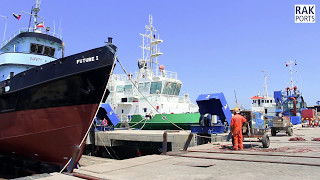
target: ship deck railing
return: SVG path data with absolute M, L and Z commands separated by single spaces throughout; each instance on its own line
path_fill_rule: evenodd
M 122 114 L 124 115 L 119 115 L 119 117 L 118 117 L 121 123 L 122 122 L 130 122 L 132 118 L 133 115 L 131 114 Z
M 21 33 L 28 32 L 33 32 L 36 30 L 33 28 L 21 28 L 15 32 L 6 40 L 2 42 L 1 47 L 5 46 L 8 42 L 9 42 L 15 37 Z M 44 30 L 44 31 L 37 29 L 39 32 L 40 33 L 47 34 L 57 38 L 62 39 L 62 36 L 54 32 L 52 32 Z
M 178 73 L 174 72 L 165 70 L 154 69 L 156 70 L 152 70 L 152 73 L 149 73 L 148 76 L 155 77 L 161 77 L 173 79 L 178 79 L 177 74 Z M 124 74 L 113 74 L 112 76 L 112 80 L 119 81 L 124 81 L 129 80 L 129 76 L 132 74 L 130 72 L 128 75 Z M 138 71 L 139 72 L 135 72 L 135 77 L 133 78 L 141 78 L 144 74 Z
M 155 69 L 153 70 L 151 71 L 153 72 L 148 73 L 148 76 L 153 77 L 160 77 L 174 79 L 178 79 L 177 74 L 177 72 L 175 72 L 164 70 Z M 144 74 L 138 71 L 138 72 L 135 73 L 135 76 L 136 78 L 140 77 L 141 78 Z
M 177 73 L 175 72 L 164 70 L 155 69 L 154 71 L 153 69 L 153 72 L 154 76 L 159 77 L 163 77 L 173 79 L 177 79 Z

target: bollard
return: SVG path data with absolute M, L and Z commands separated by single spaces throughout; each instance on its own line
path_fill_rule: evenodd
M 187 149 L 190 144 L 191 140 L 193 136 L 193 135 L 194 134 L 190 133 L 186 142 L 184 146 L 183 151 L 186 151 Z
M 163 150 L 162 154 L 165 155 L 167 154 L 167 131 L 165 131 L 163 135 L 163 141 L 162 152 Z

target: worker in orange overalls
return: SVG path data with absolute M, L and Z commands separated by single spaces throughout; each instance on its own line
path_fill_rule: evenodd
M 243 144 L 242 127 L 243 123 L 247 121 L 246 120 L 241 114 L 240 116 L 240 112 L 239 108 L 235 108 L 234 111 L 234 115 L 231 120 L 231 126 L 230 124 L 231 129 L 232 134 L 233 132 L 234 144 L 234 150 L 238 150 L 239 147 L 241 151 L 242 149 L 243 151 Z

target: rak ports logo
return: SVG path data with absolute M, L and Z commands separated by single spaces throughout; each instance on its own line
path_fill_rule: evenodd
M 301 5 L 295 5 L 295 23 L 315 23 L 315 5 L 305 5 L 299 4 Z

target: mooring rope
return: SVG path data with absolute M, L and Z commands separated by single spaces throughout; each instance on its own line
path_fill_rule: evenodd
M 132 84 L 138 91 L 141 95 L 147 102 L 157 113 L 161 115 L 163 119 L 167 120 L 169 122 L 177 128 L 183 131 L 187 131 L 185 130 L 168 119 L 168 118 L 158 111 L 158 109 L 154 107 L 151 103 L 146 97 L 139 89 L 136 84 L 136 83 L 133 82 L 131 77 L 130 79 L 129 77 L 129 79 Z M 129 75 L 124 67 L 120 61 L 118 57 L 117 60 L 122 69 L 127 76 L 129 76 Z
M 101 106 L 103 97 L 104 97 L 107 90 L 108 85 L 115 66 L 115 64 L 117 57 L 117 51 L 112 49 L 108 44 L 106 46 L 110 51 L 111 52 L 114 54 L 114 57 L 112 66 L 111 71 L 110 71 L 108 80 L 104 90 L 103 95 L 101 99 L 98 107 L 99 107 Z M 80 148 L 81 146 L 86 138 L 87 138 L 87 136 L 90 131 L 90 127 L 91 127 L 98 112 L 99 108 L 97 108 L 97 109 L 93 118 L 91 121 L 90 125 L 87 131 L 80 144 L 79 145 Z M 59 173 L 62 173 L 69 164 L 72 158 L 73 157 L 71 157 L 64 167 L 63 167 Z

